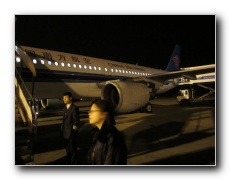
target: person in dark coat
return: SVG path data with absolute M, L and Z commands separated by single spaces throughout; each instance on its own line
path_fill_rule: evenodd
M 72 102 L 72 93 L 70 92 L 65 92 L 63 96 L 63 100 L 66 105 L 64 109 L 63 119 L 61 127 L 61 132 L 64 139 L 65 140 L 67 157 L 67 164 L 76 164 L 77 158 L 77 138 L 78 128 L 80 123 L 79 108 L 75 105 Z
M 94 125 L 97 126 L 98 130 L 93 139 L 93 142 L 88 156 L 89 164 L 94 165 L 127 165 L 127 150 L 126 145 L 122 136 L 115 126 L 114 113 L 113 109 L 109 102 L 105 100 L 101 100 L 100 99 L 96 100 L 92 103 L 91 108 L 89 112 L 89 123 Z

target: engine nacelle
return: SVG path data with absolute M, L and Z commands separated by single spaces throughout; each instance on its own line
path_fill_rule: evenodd
M 41 102 L 41 106 L 45 109 L 54 109 L 63 108 L 65 105 L 63 101 L 59 99 L 42 99 Z
M 101 98 L 110 101 L 114 107 L 116 112 L 122 113 L 131 112 L 136 110 L 144 106 L 148 103 L 150 96 L 149 90 L 147 86 L 145 84 L 132 82 L 114 81 L 108 81 L 103 88 Z

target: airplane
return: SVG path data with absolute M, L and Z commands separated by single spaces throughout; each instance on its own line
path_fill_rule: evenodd
M 178 85 L 178 78 L 182 76 L 193 78 L 195 73 L 200 73 L 213 72 L 215 68 L 215 64 L 195 67 L 191 69 L 180 69 L 180 46 L 176 45 L 168 64 L 165 70 L 156 69 L 142 66 L 119 62 L 87 56 L 49 50 L 32 47 L 15 45 L 16 57 L 16 68 L 20 73 L 26 85 L 34 98 L 40 99 L 43 108 L 55 106 L 58 104 L 63 104 L 63 102 L 59 100 L 63 93 L 67 91 L 72 92 L 74 97 L 81 98 L 101 98 L 110 101 L 117 113 L 129 113 L 145 107 L 147 111 L 151 112 L 153 108 L 149 105 L 149 101 L 157 95 L 168 91 L 174 88 Z

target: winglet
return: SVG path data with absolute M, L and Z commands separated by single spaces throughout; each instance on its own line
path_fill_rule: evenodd
M 176 45 L 173 52 L 168 65 L 166 69 L 164 70 L 167 71 L 175 71 L 180 69 L 180 45 Z

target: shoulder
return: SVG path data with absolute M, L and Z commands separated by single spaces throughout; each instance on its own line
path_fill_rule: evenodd
M 78 109 L 78 105 L 77 107 L 76 105 L 72 103 L 71 106 L 72 109 Z
M 121 134 L 119 130 L 118 132 L 118 129 L 115 127 L 113 127 L 108 134 L 108 137 L 114 140 L 115 141 L 120 141 L 120 139 L 123 139 Z

